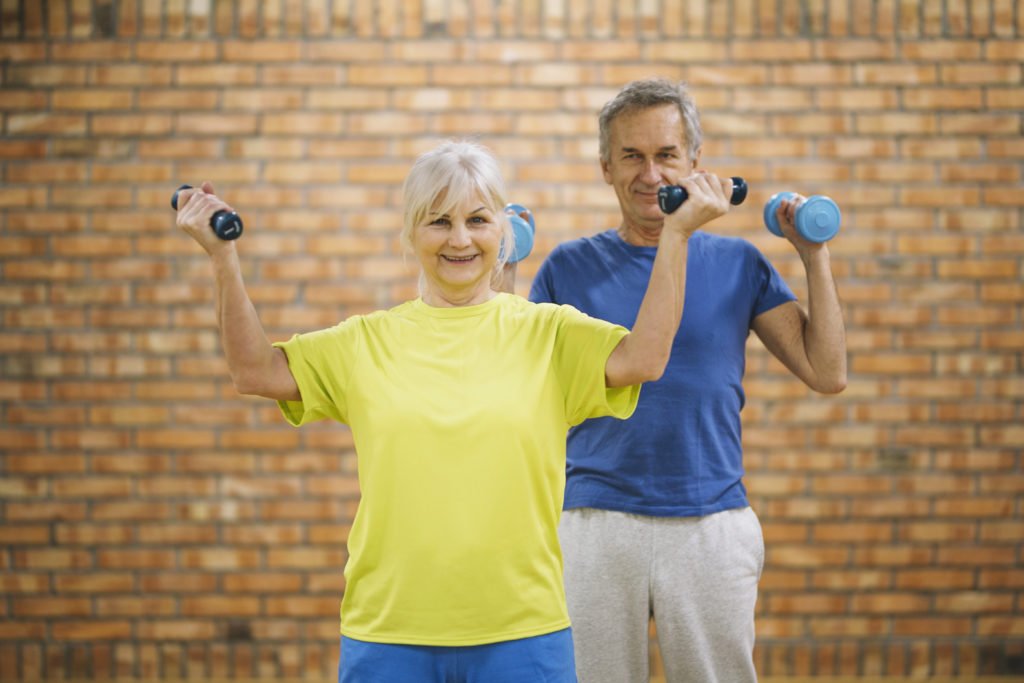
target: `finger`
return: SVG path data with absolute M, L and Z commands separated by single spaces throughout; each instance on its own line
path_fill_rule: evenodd
M 187 189 L 182 189 L 177 192 L 177 210 L 179 214 L 184 210 L 192 196 L 199 191 L 195 188 L 189 188 Z
M 208 218 L 219 210 L 233 211 L 235 210 L 219 197 L 211 192 L 207 192 L 207 189 L 212 190 L 212 185 L 205 181 L 201 187 L 202 192 L 197 192 L 193 199 L 193 204 L 197 214 L 204 215 Z
M 213 186 L 210 181 L 202 181 L 201 188 L 204 193 L 212 195 L 216 194 Z
M 789 199 L 781 200 L 776 210 L 776 218 L 780 225 L 784 224 L 788 224 L 791 222 L 789 217 L 788 208 Z
M 713 174 L 705 172 L 699 178 L 699 182 L 701 186 L 706 191 L 708 197 L 716 201 L 714 203 L 720 203 L 725 197 L 719 178 Z
M 532 214 L 527 208 L 517 213 L 512 209 L 510 208 L 505 211 L 510 215 L 516 215 L 529 223 Z

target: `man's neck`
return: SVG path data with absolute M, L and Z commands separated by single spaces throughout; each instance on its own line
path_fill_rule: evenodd
M 651 226 L 644 226 L 635 224 L 624 220 L 616 230 L 621 239 L 629 244 L 636 246 L 647 246 L 654 247 L 658 246 L 663 225 L 663 221 Z

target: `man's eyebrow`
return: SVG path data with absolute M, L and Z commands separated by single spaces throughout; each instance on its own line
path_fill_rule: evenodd
M 660 147 L 658 151 L 674 151 L 679 149 L 679 145 L 668 145 Z M 631 153 L 643 153 L 639 149 L 631 147 L 625 147 L 625 146 L 621 148 L 621 151 Z

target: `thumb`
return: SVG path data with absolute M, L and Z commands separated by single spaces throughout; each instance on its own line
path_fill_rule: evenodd
M 214 187 L 210 181 L 202 181 L 201 188 L 204 193 L 209 194 L 215 194 Z

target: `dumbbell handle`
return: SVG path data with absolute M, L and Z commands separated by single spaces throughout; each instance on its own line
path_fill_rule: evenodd
M 684 187 L 673 185 L 659 187 L 658 196 L 659 206 L 664 214 L 670 214 L 679 208 L 688 198 L 688 192 Z M 733 188 L 730 200 L 731 205 L 739 205 L 745 200 L 748 190 L 747 182 L 742 177 L 732 177 Z
M 218 237 L 223 240 L 234 240 L 241 236 L 244 226 L 241 218 L 237 213 L 224 210 L 219 210 L 212 215 L 210 219 L 210 226 Z M 173 194 L 171 200 L 171 206 L 176 211 L 178 207 L 178 196 L 180 191 L 184 189 L 190 189 L 193 187 L 187 184 L 183 184 Z

